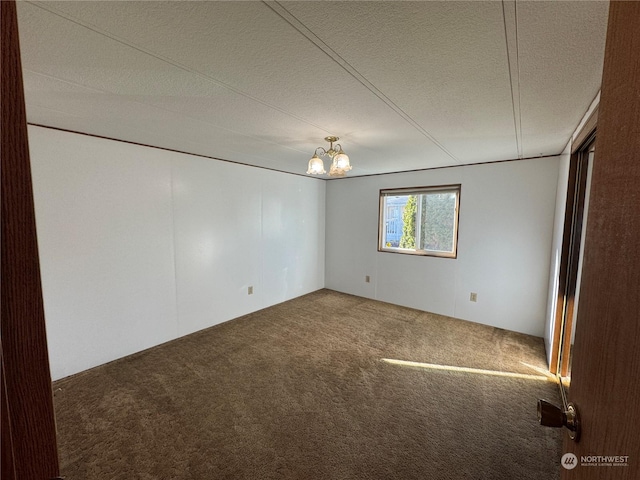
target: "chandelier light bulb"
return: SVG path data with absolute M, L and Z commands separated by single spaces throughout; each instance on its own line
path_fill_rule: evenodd
M 307 174 L 317 175 L 326 173 L 323 162 L 315 153 L 314 156 L 309 160 Z
M 348 155 L 346 155 L 340 148 L 340 150 L 335 156 L 333 161 L 337 168 L 346 171 L 344 172 L 351 170 L 351 168 Z

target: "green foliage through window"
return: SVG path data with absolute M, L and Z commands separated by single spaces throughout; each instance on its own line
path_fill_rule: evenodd
M 455 219 L 456 208 L 456 197 L 455 193 L 438 193 L 436 194 L 422 195 L 423 206 L 422 207 L 422 213 L 421 245 L 424 250 L 443 251 L 452 251 L 453 247 L 453 231 Z
M 403 248 L 415 249 L 416 245 L 416 224 L 417 200 L 415 195 L 409 195 L 402 218 L 403 223 L 402 232 L 402 236 L 398 247 Z

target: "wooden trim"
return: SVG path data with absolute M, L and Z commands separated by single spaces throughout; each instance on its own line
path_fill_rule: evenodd
M 508 159 L 474 163 L 460 164 L 447 166 L 433 167 L 392 172 L 361 175 L 349 177 L 331 178 L 325 179 L 328 181 L 344 180 L 377 176 L 402 174 L 422 172 L 435 170 L 464 167 L 487 165 L 521 161 L 532 160 L 536 160 L 557 157 L 562 154 L 560 153 L 552 155 L 547 155 L 532 157 Z
M 414 193 L 418 194 L 436 192 L 447 192 L 460 191 L 461 187 L 461 184 L 449 184 L 445 185 L 425 186 L 406 187 L 396 188 L 380 189 L 379 192 L 380 196 L 388 196 L 397 194 L 400 195 L 410 195 Z
M 572 225 L 571 240 L 567 278 L 565 308 L 563 316 L 562 339 L 560 350 L 560 364 L 559 373 L 561 377 L 566 377 L 568 373 L 570 357 L 575 303 L 575 299 L 577 291 L 578 272 L 584 219 L 584 210 L 588 176 L 589 154 L 595 140 L 592 136 L 591 141 L 578 152 L 578 163 L 577 182 L 575 194 L 576 202 L 574 213 L 572 217 Z
M 29 122 L 28 125 L 43 128 L 69 133 L 97 138 L 117 142 L 155 149 L 192 156 L 203 158 L 244 166 L 256 168 L 285 174 L 299 176 L 316 180 L 329 180 L 326 178 L 313 176 L 284 171 L 268 167 L 253 165 L 237 161 L 234 161 L 206 155 L 193 153 L 166 147 L 162 147 L 126 140 L 94 134 L 55 127 Z
M 589 148 L 595 140 L 597 121 L 597 107 L 592 113 L 576 138 L 581 138 L 580 147 L 571 154 L 568 180 L 560 263 L 558 278 L 558 290 L 556 296 L 556 308 L 554 314 L 555 321 L 552 336 L 550 362 L 549 369 L 552 374 L 566 375 L 568 368 L 568 358 L 560 359 L 560 353 L 564 342 L 570 341 L 573 318 L 574 302 L 582 227 L 584 204 L 584 196 L 586 191 L 587 169 L 586 164 Z M 575 214 L 579 219 L 579 232 L 575 232 L 573 224 Z M 575 258 L 572 257 L 572 252 L 577 252 Z M 559 366 L 561 359 L 564 367 Z M 578 244 L 575 246 L 576 236 Z
M 378 253 L 385 253 L 403 255 L 409 255 L 419 257 L 429 257 L 447 259 L 457 259 L 457 247 L 456 250 L 456 255 L 449 254 L 445 252 L 441 254 L 437 253 L 439 252 L 426 251 L 430 253 L 421 253 L 424 251 L 408 251 L 406 252 L 389 249 L 384 249 L 378 248 Z
M 2 434 L 11 436 L 16 479 L 50 479 L 59 475 L 55 425 L 38 254 L 34 205 L 30 167 L 16 6 L 14 0 L 2 0 L 0 6 L 2 49 L 1 91 L 2 102 L 1 165 L 1 235 L 2 239 L 1 264 L 1 278 L 2 313 L 1 332 L 3 375 L 10 429 Z
M 587 175 L 588 147 L 595 139 L 595 130 L 591 130 L 588 144 L 582 144 L 584 149 L 571 154 L 565 211 L 561 258 L 558 281 L 558 287 L 554 328 L 552 339 L 550 372 L 556 374 L 567 375 L 568 359 L 563 358 L 564 369 L 560 368 L 559 362 L 561 350 L 566 341 L 570 342 L 577 278 L 577 273 L 582 232 L 582 227 Z
M 580 150 L 584 150 L 585 143 L 590 143 L 591 138 L 595 132 L 597 124 L 598 112 L 598 106 L 596 106 L 585 123 L 582 128 L 577 134 L 575 138 L 572 143 L 571 150 L 572 154 Z
M 575 196 L 575 191 L 577 182 L 578 162 L 578 154 L 573 154 L 570 159 L 569 172 L 567 186 L 567 193 L 565 203 L 565 210 L 559 273 L 558 274 L 558 290 L 556 294 L 556 306 L 554 314 L 555 318 L 551 349 L 551 355 L 549 369 L 552 374 L 558 374 L 558 363 L 560 350 L 562 327 L 562 322 L 565 304 L 569 265 L 569 257 L 571 242 L 571 226 L 574 208 Z
M 132 141 L 67 129 L 30 122 L 27 125 L 53 130 L 118 142 L 156 149 L 187 155 L 256 168 L 318 180 L 327 181 L 342 180 L 394 174 L 412 173 L 435 170 L 470 166 L 487 165 L 528 160 L 533 160 L 551 158 L 559 156 L 560 154 L 549 155 L 533 157 L 508 159 L 446 166 L 407 170 L 396 172 L 380 173 L 334 178 L 317 177 L 308 175 L 289 172 L 268 167 L 258 166 L 201 154 L 192 153 L 180 150 L 146 144 Z
M 378 208 L 379 206 L 378 215 L 378 230 L 376 250 L 380 252 L 380 246 L 382 242 L 383 234 L 383 229 L 382 225 L 383 221 L 383 212 L 384 210 L 383 205 L 384 201 L 380 190 L 378 198 Z

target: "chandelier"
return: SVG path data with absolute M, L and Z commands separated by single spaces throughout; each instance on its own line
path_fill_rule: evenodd
M 334 149 L 334 142 L 338 141 L 339 137 L 333 136 L 329 136 L 324 139 L 331 144 L 329 150 L 319 147 L 315 150 L 313 157 L 309 160 L 307 174 L 318 175 L 326 173 L 323 162 L 320 156 L 327 156 L 332 160 L 329 172 L 329 176 L 336 177 L 344 177 L 347 171 L 352 169 L 347 155 L 342 149 L 341 144 L 336 144 Z

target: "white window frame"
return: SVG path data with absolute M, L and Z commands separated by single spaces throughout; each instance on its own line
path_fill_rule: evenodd
M 396 253 L 423 256 L 432 256 L 444 258 L 457 258 L 457 252 L 459 217 L 461 188 L 461 184 L 418 187 L 397 188 L 391 189 L 381 189 L 379 196 L 379 217 L 378 240 L 378 252 Z M 388 247 L 384 244 L 387 219 L 387 210 L 385 201 L 386 197 L 400 196 L 438 194 L 441 193 L 454 193 L 456 198 L 454 223 L 452 235 L 453 235 L 453 246 L 452 251 L 445 251 L 399 248 L 401 247 Z M 416 222 L 416 240 L 421 237 L 420 232 L 422 222 Z M 418 202 L 417 218 L 421 218 L 421 214 L 422 202 Z

